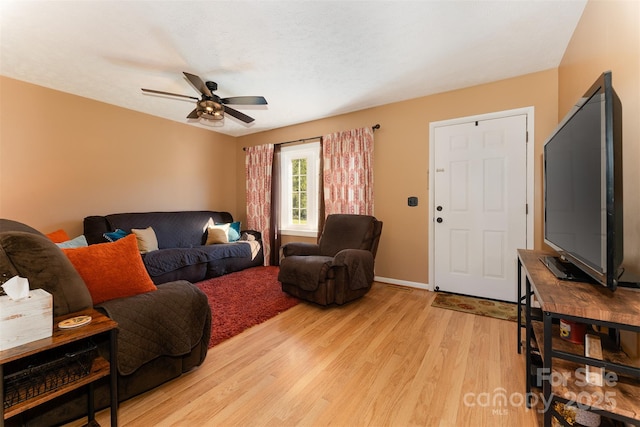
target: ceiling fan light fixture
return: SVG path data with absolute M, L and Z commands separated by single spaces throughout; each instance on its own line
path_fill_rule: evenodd
M 141 91 L 196 100 L 196 108 L 187 115 L 187 119 L 203 119 L 211 123 L 212 126 L 222 126 L 224 122 L 225 111 L 234 118 L 247 124 L 254 122 L 253 118 L 230 107 L 225 108 L 223 104 L 242 105 L 267 105 L 266 99 L 261 96 L 245 96 L 221 98 L 214 93 L 217 89 L 217 83 L 209 81 L 205 83 L 199 76 L 185 72 L 182 73 L 189 81 L 201 94 L 202 98 L 196 98 L 191 96 L 143 88 Z
M 199 117 L 200 118 L 213 121 L 219 121 L 224 119 L 224 115 L 222 111 L 216 111 L 212 112 L 204 111 L 198 111 L 197 113 Z
M 216 102 L 212 100 L 202 100 L 198 102 L 198 106 L 197 113 L 198 117 L 206 119 L 206 120 L 219 121 L 224 119 L 224 108 L 221 104 Z

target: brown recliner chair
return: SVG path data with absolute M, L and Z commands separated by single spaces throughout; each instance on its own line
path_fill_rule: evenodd
M 334 214 L 327 217 L 324 228 L 317 244 L 294 242 L 283 245 L 278 279 L 282 284 L 282 290 L 296 297 L 322 305 L 342 304 L 362 296 L 368 292 L 372 285 L 374 277 L 374 263 L 383 223 L 372 216 L 343 214 Z

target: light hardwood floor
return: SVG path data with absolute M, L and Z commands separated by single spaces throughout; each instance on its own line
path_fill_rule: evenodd
M 427 291 L 375 283 L 373 289 L 363 298 L 346 306 L 325 308 L 303 303 L 209 350 L 207 358 L 201 367 L 152 391 L 123 403 L 118 411 L 121 426 L 408 426 L 537 426 L 536 413 L 523 405 L 525 382 L 524 358 L 516 352 L 517 323 L 430 307 L 435 294 Z M 109 425 L 109 411 L 101 411 L 97 418 L 102 426 Z M 500 407 L 501 397 L 506 397 L 512 404 Z

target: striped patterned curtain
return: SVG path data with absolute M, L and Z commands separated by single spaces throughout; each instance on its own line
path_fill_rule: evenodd
M 371 126 L 347 131 L 332 133 L 323 137 L 323 172 L 325 215 L 336 214 L 356 214 L 373 215 L 374 206 L 373 191 L 373 130 Z
M 273 230 L 271 230 L 271 199 L 272 173 L 274 149 L 274 144 L 266 144 L 261 146 L 247 147 L 245 160 L 246 172 L 247 225 L 247 228 L 260 231 L 262 235 L 264 255 L 264 266 L 270 265 L 271 242 L 273 235 Z

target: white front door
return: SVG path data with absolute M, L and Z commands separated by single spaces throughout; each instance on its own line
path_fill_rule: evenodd
M 516 249 L 526 247 L 527 231 L 527 143 L 526 139 L 527 116 L 523 114 L 514 116 L 436 127 L 435 131 L 433 213 L 434 229 L 434 288 L 437 290 L 515 302 L 517 298 Z

